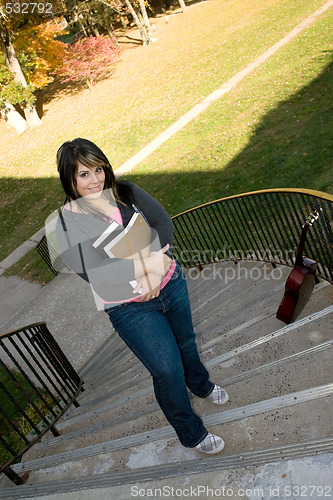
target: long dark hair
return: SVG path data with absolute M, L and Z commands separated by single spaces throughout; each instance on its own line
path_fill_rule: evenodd
M 105 178 L 104 190 L 112 190 L 114 196 L 116 201 L 124 205 L 129 205 L 134 202 L 131 186 L 125 182 L 117 181 L 110 163 L 106 156 L 96 144 L 89 140 L 81 138 L 77 138 L 71 141 L 66 141 L 59 149 L 57 153 L 57 166 L 62 186 L 66 195 L 66 203 L 81 198 L 76 187 L 76 175 L 79 163 L 89 168 L 103 167 Z M 100 213 L 92 208 L 87 200 L 80 200 L 80 205 L 93 212 Z

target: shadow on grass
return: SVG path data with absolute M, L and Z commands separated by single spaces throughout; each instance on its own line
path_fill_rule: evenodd
M 44 106 L 53 100 L 61 97 L 77 95 L 84 90 L 88 89 L 88 85 L 84 82 L 76 81 L 63 82 L 58 77 L 44 89 L 42 89 L 37 93 L 36 98 L 35 106 L 39 117 L 42 118 L 45 114 L 44 110 Z M 104 76 L 99 78 L 96 83 L 106 79 L 110 78 L 115 71 L 115 67 L 111 67 L 109 72 Z
M 119 36 L 118 43 L 121 45 L 127 44 L 134 45 L 142 45 L 142 40 L 128 35 L 126 34 Z M 126 38 L 128 41 L 123 40 L 123 38 Z
M 256 128 L 247 146 L 228 164 L 223 173 L 223 177 L 228 181 L 230 194 L 238 193 L 240 185 L 242 190 L 250 188 L 259 189 L 274 187 L 300 187 L 333 192 L 333 145 L 332 141 L 333 119 L 333 103 L 332 99 L 333 87 L 333 62 L 332 58 L 323 70 L 310 84 L 305 86 L 295 93 L 291 98 L 281 102 L 277 107 L 266 114 Z
M 0 261 L 4 259 L 8 254 L 29 238 L 44 225 L 45 220 L 49 214 L 64 202 L 64 195 L 58 178 L 24 178 L 0 177 Z
M 151 7 L 148 2 L 147 11 L 150 17 L 155 17 L 163 15 L 168 15 L 177 14 L 181 12 L 181 8 L 180 4 L 178 0 L 156 0 Z M 194 4 L 198 4 L 208 0 L 184 0 L 187 7 L 188 7 Z

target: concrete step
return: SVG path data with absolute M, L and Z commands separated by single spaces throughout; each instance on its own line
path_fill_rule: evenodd
M 284 395 L 227 410 L 215 412 L 210 415 L 203 416 L 204 423 L 214 431 L 228 437 L 228 448 L 229 452 L 241 453 L 245 451 L 267 447 L 267 442 L 271 443 L 271 448 L 280 443 L 287 445 L 291 443 L 305 442 L 310 434 L 318 439 L 329 439 L 331 430 L 330 414 L 329 410 L 333 399 L 333 384 L 331 383 Z M 41 457 L 18 464 L 13 467 L 18 474 L 28 471 L 47 469 L 61 466 L 63 477 L 76 473 L 78 461 L 81 467 L 86 468 L 84 460 L 105 455 L 111 454 L 112 467 L 116 464 L 118 471 L 131 460 L 132 455 L 136 455 L 138 446 L 144 446 L 152 442 L 159 442 L 159 447 L 164 449 L 175 447 L 176 453 L 179 453 L 179 445 L 174 432 L 170 425 L 116 439 L 105 441 L 93 445 L 85 446 L 49 456 Z M 192 449 L 183 449 L 182 459 L 190 456 L 195 459 L 199 453 Z M 297 418 L 297 432 L 293 423 Z M 93 463 L 97 464 L 100 459 L 96 458 Z M 314 421 L 317 425 L 314 433 Z M 170 450 L 170 462 L 173 455 Z
M 291 388 L 297 393 L 312 388 L 313 384 L 325 385 L 327 374 L 330 370 L 330 364 L 332 352 L 332 341 L 302 352 L 303 360 L 302 366 L 298 361 L 298 356 L 288 357 L 273 363 L 261 366 L 222 381 L 232 396 L 230 401 L 223 410 L 235 408 L 278 396 L 288 395 Z M 123 436 L 126 423 L 126 434 L 133 434 L 143 429 L 148 425 L 151 430 L 167 424 L 161 415 L 158 406 L 152 397 L 143 405 L 138 403 L 134 411 L 126 408 L 117 416 L 112 419 L 106 410 L 102 415 L 105 419 L 99 419 L 96 413 L 88 428 L 87 419 L 83 420 L 85 425 L 80 428 L 76 425 L 76 430 L 66 429 L 66 433 L 59 437 L 48 440 L 38 445 L 34 449 L 35 455 L 40 456 L 46 449 L 49 454 L 52 446 L 53 453 L 73 447 L 72 440 L 79 439 L 81 446 L 95 444 L 100 440 L 116 439 Z M 194 407 L 198 414 L 205 416 L 216 414 L 216 407 L 203 400 L 193 397 L 192 402 Z M 314 370 L 318 364 L 320 360 L 320 370 Z
M 294 340 L 285 338 L 289 335 L 294 336 L 297 324 L 285 327 L 265 336 L 246 343 L 236 339 L 241 343 L 240 348 L 231 350 L 212 358 L 210 349 L 209 354 L 210 360 L 206 363 L 210 370 L 214 380 L 225 386 L 229 379 L 248 383 L 250 377 L 267 375 L 271 377 L 273 371 L 278 369 L 284 373 L 283 377 L 289 381 L 288 388 L 297 383 L 297 376 L 295 381 L 291 380 L 290 366 L 298 375 L 299 365 L 299 360 L 311 356 L 311 361 L 318 356 L 323 356 L 323 351 L 330 353 L 331 341 L 324 336 L 313 332 L 309 326 L 312 322 L 311 316 L 299 322 L 299 328 L 303 328 L 302 334 L 307 343 L 302 350 L 289 355 L 290 343 Z M 85 405 L 71 412 L 69 417 L 61 422 L 58 426 L 61 431 L 72 432 L 72 426 L 80 427 L 82 432 L 88 420 L 94 420 L 95 425 L 102 424 L 104 419 L 117 419 L 119 413 L 123 415 L 123 423 L 126 419 L 126 414 L 139 416 L 141 412 L 133 412 L 133 407 L 145 409 L 144 414 L 157 410 L 152 395 L 152 389 L 150 378 L 143 372 L 146 382 L 145 387 L 135 391 L 128 389 L 129 395 L 121 398 L 119 392 L 114 394 L 115 401 L 104 401 L 100 407 L 96 408 L 96 400 L 92 400 L 90 406 Z M 265 391 L 261 387 L 261 394 L 254 390 L 252 397 L 261 398 L 268 397 L 267 390 L 268 382 Z M 283 388 L 283 379 L 277 384 Z M 327 366 L 326 374 L 330 372 L 331 367 Z M 257 355 L 253 359 L 253 349 Z M 299 380 L 303 382 L 307 379 L 303 377 Z M 151 404 L 156 410 L 150 409 Z M 325 309 L 326 313 L 332 309 Z M 244 368 L 240 373 L 240 366 Z M 249 370 L 244 369 L 249 365 Z M 314 319 L 318 318 L 318 312 Z M 233 387 L 232 392 L 236 392 Z
M 6 500 L 25 499 L 29 498 L 51 500 L 60 498 L 66 500 L 100 500 L 111 499 L 126 500 L 134 496 L 148 496 L 159 495 L 161 491 L 172 498 L 173 494 L 180 498 L 194 495 L 206 498 L 210 495 L 234 497 L 241 492 L 243 498 L 245 493 L 256 495 L 257 498 L 281 498 L 281 493 L 290 493 L 292 485 L 302 485 L 306 492 L 325 493 L 329 496 L 332 489 L 331 483 L 328 479 L 333 457 L 332 451 L 333 439 L 327 438 L 284 446 L 277 446 L 272 449 L 264 449 L 234 454 L 226 453 L 210 457 L 202 457 L 195 459 L 185 459 L 166 462 L 165 453 L 161 453 L 158 447 L 147 446 L 144 453 L 139 449 L 137 455 L 142 467 L 135 467 L 135 462 L 131 462 L 132 468 L 123 472 L 107 472 L 101 468 L 90 473 L 86 470 L 78 469 L 75 479 L 63 479 L 59 470 L 54 469 L 46 481 L 14 487 L 9 484 L 0 491 L 0 499 Z M 105 454 L 105 464 L 109 465 Z
M 129 351 L 126 352 L 126 345 L 120 351 L 118 350 L 113 356 L 105 346 L 105 348 L 91 364 L 95 366 L 90 370 L 85 378 L 85 391 L 80 401 L 81 407 L 75 410 L 75 416 L 93 407 L 95 408 L 102 404 L 104 406 L 113 397 L 122 398 L 126 392 L 129 382 L 137 384 L 150 382 L 149 376 L 146 372 L 142 372 L 140 365 Z M 101 382 L 100 371 L 103 367 L 103 372 L 108 374 Z M 100 358 L 108 360 L 102 366 Z M 97 393 L 94 381 L 97 380 L 98 386 L 98 391 Z M 201 284 L 206 286 L 206 281 L 202 281 Z M 108 371 L 108 367 L 112 367 L 112 371 Z M 115 344 L 114 338 L 110 344 Z M 119 380 L 121 381 L 121 385 L 117 386 Z M 127 365 L 128 362 L 130 367 L 126 369 Z M 192 282 L 190 282 L 190 291 L 191 289 Z M 218 286 L 214 280 L 215 287 Z M 95 377 L 91 376 L 95 373 Z

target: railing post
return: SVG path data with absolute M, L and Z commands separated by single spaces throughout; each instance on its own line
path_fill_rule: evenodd
M 9 467 L 5 467 L 2 472 L 13 482 L 17 485 L 22 485 L 27 479 L 28 475 L 26 474 L 23 476 L 22 477 L 17 474 Z

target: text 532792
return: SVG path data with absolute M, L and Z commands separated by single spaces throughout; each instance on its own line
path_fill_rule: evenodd
M 52 3 L 48 2 L 45 3 L 41 2 L 7 2 L 5 5 L 5 10 L 7 14 L 28 14 L 32 13 L 45 14 L 53 14 L 52 7 Z

